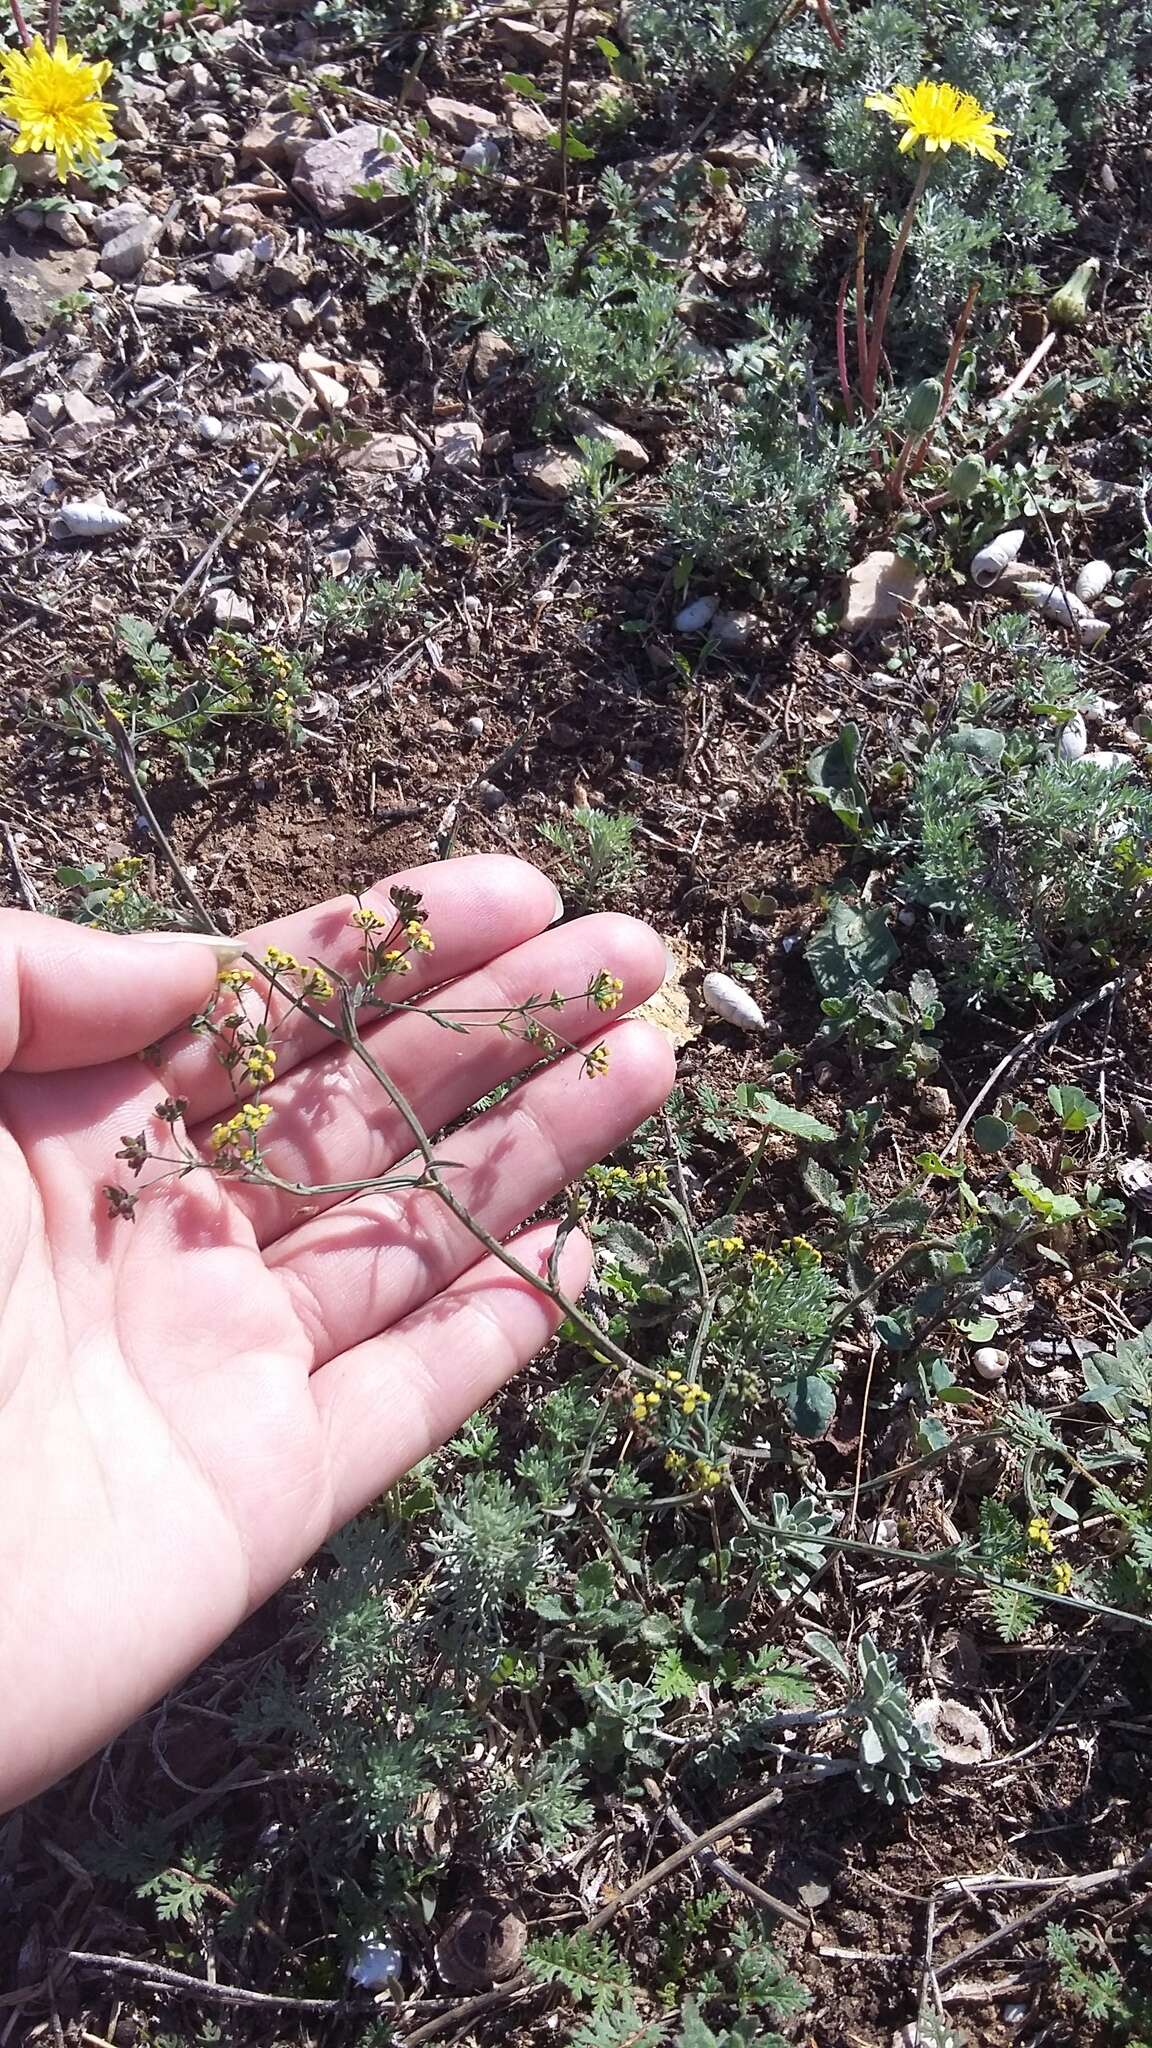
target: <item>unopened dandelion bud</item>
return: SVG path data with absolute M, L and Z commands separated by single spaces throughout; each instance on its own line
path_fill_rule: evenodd
M 1076 327 L 1083 324 L 1087 316 L 1089 296 L 1100 268 L 1098 258 L 1090 258 L 1077 267 L 1063 286 L 1053 293 L 1048 302 L 1047 309 L 1048 317 L 1054 326 L 1064 329 Z
M 930 430 L 938 418 L 943 398 L 943 386 L 937 378 L 926 378 L 920 382 L 911 394 L 906 407 L 903 422 L 903 431 L 907 437 L 922 436 Z
M 955 464 L 948 479 L 947 489 L 950 497 L 957 502 L 966 503 L 973 497 L 984 481 L 987 467 L 981 457 L 967 457 L 960 460 Z

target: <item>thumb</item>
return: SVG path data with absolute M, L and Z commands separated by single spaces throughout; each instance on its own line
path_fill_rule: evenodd
M 208 1002 L 220 966 L 241 956 L 243 943 L 196 934 L 118 936 L 31 912 L 0 910 L 0 1067 L 35 1073 L 97 1065 L 137 1052 L 180 1024 Z

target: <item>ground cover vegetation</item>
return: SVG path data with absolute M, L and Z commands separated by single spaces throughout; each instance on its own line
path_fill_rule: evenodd
M 5 690 L 0 771 L 10 899 L 127 932 L 211 920 L 233 930 L 323 893 L 349 892 L 362 950 L 354 978 L 266 950 L 229 975 L 203 1018 L 237 1091 L 203 1161 L 191 1158 L 176 1102 L 109 1162 L 105 1201 L 128 1229 L 148 1162 L 260 1181 L 275 1114 L 276 1031 L 255 999 L 312 1009 L 356 1052 L 358 1013 L 403 1002 L 405 971 L 437 942 L 421 902 L 401 891 L 388 918 L 354 906 L 369 883 L 409 862 L 501 845 L 541 863 L 575 915 L 610 907 L 648 914 L 670 946 L 670 980 L 651 1011 L 682 1049 L 668 1110 L 569 1192 L 565 1216 L 593 1239 L 595 1280 L 548 1356 L 358 1521 L 212 1661 L 107 1754 L 0 1829 L 0 2041 L 572 2042 L 575 2048 L 1116 2043 L 1152 2038 L 1146 1834 L 1152 1615 L 1152 1085 L 1147 1060 L 1152 924 L 1152 315 L 1147 298 L 1150 11 L 1146 3 L 642 1 L 617 9 L 77 5 L 64 18 L 16 13 L 3 60 L 10 160 L 0 171 L 0 546 L 21 676 Z M 609 975 L 451 1027 L 503 1031 L 556 1058 L 572 1008 L 612 1016 L 621 992 Z M 335 196 L 307 161 L 360 123 L 369 137 Z M 38 314 L 14 266 L 40 265 Z

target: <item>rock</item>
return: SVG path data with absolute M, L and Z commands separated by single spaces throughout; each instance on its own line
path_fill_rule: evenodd
M 219 251 L 213 257 L 209 268 L 208 279 L 209 287 L 213 290 L 234 289 L 252 277 L 255 267 L 255 261 L 250 246 L 232 251 Z
M 31 234 L 43 233 L 51 236 L 70 248 L 86 247 L 89 236 L 76 212 L 66 207 L 54 208 L 28 204 L 15 209 L 11 217 L 14 225 Z
M 307 116 L 290 110 L 263 114 L 245 133 L 238 150 L 238 162 L 241 167 L 257 162 L 274 171 L 292 171 L 303 153 L 310 145 L 323 138 L 323 130 Z
M 570 497 L 581 477 L 581 464 L 577 455 L 553 446 L 544 446 L 519 453 L 513 458 L 513 466 L 519 478 L 534 495 L 551 502 L 561 502 Z
M 494 329 L 485 327 L 477 334 L 472 357 L 472 373 L 478 382 L 486 383 L 505 371 L 517 358 L 517 352 L 511 343 Z
M 125 200 L 95 216 L 92 223 L 93 236 L 101 246 L 116 239 L 132 227 L 143 223 L 152 218 L 148 209 L 141 201 Z
M 303 334 L 311 331 L 317 320 L 317 309 L 309 299 L 302 297 L 291 298 L 283 310 L 286 323 L 294 332 Z
M 49 391 L 38 393 L 29 407 L 28 419 L 33 425 L 47 432 L 52 432 L 60 425 L 64 417 L 64 399 L 60 393 Z
M 745 647 L 754 637 L 761 623 L 755 614 L 745 611 L 736 612 L 718 611 L 714 616 L 711 629 L 712 635 L 717 644 L 735 650 Z
M 66 381 L 73 389 L 88 392 L 100 381 L 108 367 L 108 359 L 97 351 L 86 351 L 76 358 L 65 374 Z
M 477 175 L 490 174 L 499 169 L 501 159 L 499 143 L 489 135 L 479 138 L 461 150 L 458 160 L 459 168 Z
M 928 1128 L 941 1128 L 950 1121 L 953 1113 L 951 1098 L 946 1087 L 921 1084 L 914 1091 L 913 1112 L 917 1122 Z
M 256 362 L 249 375 L 250 388 L 265 395 L 273 410 L 293 414 L 311 405 L 312 395 L 308 387 L 290 364 L 268 360 Z
M 649 457 L 642 444 L 628 433 L 585 408 L 573 407 L 568 412 L 567 423 L 574 436 L 585 438 L 608 449 L 618 466 L 630 472 L 641 472 L 649 467 Z
M 134 223 L 103 245 L 100 258 L 100 267 L 108 275 L 122 281 L 133 281 L 143 269 L 159 240 L 163 223 L 155 217 L 150 215 L 143 220 Z
M 714 597 L 703 596 L 683 607 L 676 615 L 673 622 L 676 631 L 685 634 L 696 634 L 706 631 L 717 611 L 717 601 Z
M 522 142 L 531 145 L 547 144 L 555 129 L 555 124 L 541 108 L 525 100 L 508 101 L 506 108 L 507 123 L 515 137 Z
M 431 126 L 447 136 L 451 140 L 462 145 L 469 144 L 499 128 L 501 124 L 500 116 L 482 107 L 450 98 L 433 95 L 426 100 L 423 111 Z
M 407 204 L 409 195 L 402 168 L 412 161 L 407 151 L 381 148 L 379 127 L 374 123 L 360 122 L 334 136 L 310 144 L 298 157 L 292 181 L 294 191 L 327 222 L 378 218 Z M 356 188 L 370 184 L 378 188 L 378 197 L 366 200 Z
M 423 473 L 426 463 L 423 449 L 412 437 L 399 433 L 383 433 L 372 435 L 366 443 L 345 452 L 341 459 L 341 467 L 348 471 L 372 474 L 400 475 L 413 480 Z
M 31 350 L 58 320 L 58 301 L 86 289 L 98 262 L 94 251 L 87 249 L 43 249 L 12 232 L 0 231 L 0 338 L 19 350 Z
M 1135 513 L 1139 508 L 1141 494 L 1139 486 L 1090 477 L 1076 477 L 1075 484 L 1078 508 L 1086 517 L 1098 517 L 1121 512 Z
M 331 413 L 342 412 L 348 405 L 350 395 L 346 387 L 335 378 L 324 371 L 310 369 L 306 374 L 309 385 L 326 410 Z
M 111 109 L 112 126 L 118 138 L 123 141 L 146 145 L 151 139 L 151 132 L 141 110 L 130 99 Z
M 225 587 L 212 591 L 205 607 L 212 624 L 216 627 L 234 629 L 254 626 L 255 622 L 254 610 L 248 601 L 232 589 Z
M 116 424 L 116 413 L 114 407 L 95 403 L 81 391 L 69 389 L 64 398 L 64 406 L 67 416 L 73 425 L 94 430 Z
M 477 422 L 466 419 L 457 419 L 438 424 L 434 430 L 435 452 L 433 462 L 433 471 L 477 474 L 480 468 L 480 457 L 484 436 L 482 427 Z
M 842 631 L 861 632 L 898 621 L 923 602 L 927 587 L 926 579 L 911 563 L 890 550 L 878 550 L 870 553 L 848 571 L 844 584 Z
M 31 431 L 26 417 L 17 411 L 13 410 L 0 414 L 0 445 L 17 445 L 29 442 L 31 438 Z
M 289 297 L 298 293 L 309 284 L 312 274 L 312 265 L 304 260 L 296 257 L 282 256 L 271 262 L 266 274 L 266 281 L 270 292 L 276 297 Z
M 224 432 L 224 423 L 212 414 L 201 414 L 194 423 L 194 431 L 200 441 L 207 445 L 212 445 L 220 440 Z
M 776 153 L 770 146 L 745 133 L 743 133 L 708 148 L 707 157 L 709 162 L 725 168 L 740 171 L 749 171 L 766 166 L 771 166 L 776 160 Z
M 527 20 L 501 17 L 494 22 L 494 35 L 498 43 L 521 60 L 543 63 L 560 54 L 561 38 L 557 33 Z
M 195 284 L 171 281 L 155 284 L 146 284 L 138 287 L 133 301 L 135 312 L 145 314 L 150 313 L 159 314 L 182 311 L 204 302 L 204 296 Z

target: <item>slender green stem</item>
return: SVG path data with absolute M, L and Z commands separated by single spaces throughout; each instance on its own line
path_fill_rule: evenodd
M 862 377 L 862 401 L 866 415 L 875 411 L 876 387 L 890 303 L 916 214 L 926 186 L 931 167 L 931 160 L 925 152 L 919 161 L 915 183 L 898 230 L 875 306 L 871 336 Z

